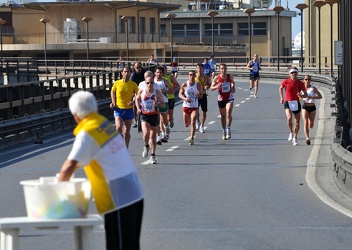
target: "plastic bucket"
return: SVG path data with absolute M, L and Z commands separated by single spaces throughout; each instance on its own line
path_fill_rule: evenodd
M 42 177 L 37 180 L 26 180 L 20 182 L 24 189 L 24 195 L 27 213 L 28 218 L 43 219 L 57 219 L 80 218 L 84 218 L 87 216 L 91 194 L 91 187 L 89 181 L 84 178 L 71 178 L 71 180 L 66 182 L 58 182 L 56 177 Z

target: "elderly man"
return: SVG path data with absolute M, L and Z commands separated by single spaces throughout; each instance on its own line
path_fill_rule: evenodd
M 98 109 L 96 99 L 92 93 L 84 91 L 77 91 L 69 100 L 69 108 L 78 126 L 74 130 L 75 138 L 72 149 L 67 159 L 62 165 L 59 177 L 59 181 L 68 181 L 75 170 L 79 167 L 83 167 L 90 182 L 92 187 L 92 191 L 98 212 L 104 216 L 106 243 L 106 249 L 110 250 L 125 249 L 139 249 L 139 244 L 143 212 L 143 200 L 144 196 L 141 184 L 134 164 L 128 152 L 127 148 L 121 135 L 115 129 L 113 124 L 107 119 L 97 113 Z

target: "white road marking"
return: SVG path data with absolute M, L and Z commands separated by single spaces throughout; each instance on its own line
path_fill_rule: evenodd
M 172 147 L 166 150 L 167 151 L 172 151 L 179 147 L 180 146 L 172 146 Z
M 241 104 L 236 104 L 235 107 L 239 107 L 240 105 Z
M 217 121 L 212 121 L 207 124 L 213 124 Z

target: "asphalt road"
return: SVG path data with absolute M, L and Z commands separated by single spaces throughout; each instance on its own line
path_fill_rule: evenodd
M 248 88 L 248 81 L 238 81 L 236 85 L 235 104 L 233 113 L 232 140 L 221 141 L 221 128 L 215 92 L 210 92 L 208 97 L 209 107 L 205 133 L 196 133 L 195 145 L 188 146 L 189 129 L 183 126 L 181 105 L 175 106 L 175 126 L 170 133 L 170 140 L 157 148 L 158 165 L 151 165 L 141 155 L 143 148 L 142 135 L 134 128 L 129 150 L 137 167 L 145 192 L 145 207 L 141 240 L 141 246 L 143 250 L 208 249 L 350 249 L 352 244 L 352 219 L 319 199 L 325 194 L 318 195 L 311 188 L 315 178 L 315 173 L 308 178 L 307 170 L 312 171 L 307 165 L 312 163 L 312 159 L 318 158 L 328 165 L 328 160 L 318 153 L 314 152 L 314 145 L 324 142 L 320 136 L 315 137 L 325 117 L 317 117 L 316 127 L 311 131 L 312 146 L 305 145 L 302 126 L 298 139 L 299 145 L 294 147 L 287 139 L 288 134 L 283 106 L 279 104 L 278 83 L 261 80 L 258 100 L 253 98 Z M 25 216 L 25 208 L 22 188 L 18 181 L 53 175 L 58 172 L 62 163 L 70 150 L 73 138 L 70 133 L 53 138 L 47 138 L 42 145 L 27 145 L 20 148 L 8 150 L 0 153 L 0 172 L 1 194 L 0 217 Z M 73 249 L 73 230 L 66 228 L 55 230 L 21 230 L 20 245 L 21 249 Z M 97 227 L 94 234 L 95 244 L 94 249 L 104 249 L 104 228 Z M 95 206 L 91 204 L 90 213 L 96 213 Z M 76 176 L 84 176 L 83 170 L 78 170 Z M 179 77 L 180 83 L 185 78 Z

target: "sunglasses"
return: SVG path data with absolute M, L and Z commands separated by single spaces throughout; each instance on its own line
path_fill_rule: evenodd
M 189 76 L 194 76 L 196 74 L 189 74 Z
M 303 79 L 306 81 L 310 81 L 312 79 L 308 78 Z
M 155 82 L 146 82 L 146 84 L 153 84 Z
M 140 67 L 142 66 L 138 66 L 134 68 L 139 69 L 142 68 Z

